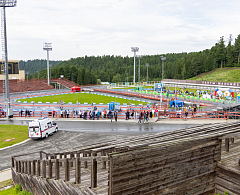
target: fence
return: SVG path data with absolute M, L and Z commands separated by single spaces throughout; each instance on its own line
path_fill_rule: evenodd
M 225 181 L 225 184 L 221 184 L 221 178 L 215 181 L 218 162 L 221 158 L 221 154 L 222 142 L 224 141 L 226 153 L 229 151 L 230 141 L 233 143 L 236 136 L 240 136 L 239 122 L 233 123 L 202 125 L 179 130 L 153 134 L 142 135 L 134 137 L 119 139 L 104 143 L 93 145 L 74 151 L 49 154 L 42 152 L 31 154 L 38 156 L 28 160 L 26 155 L 21 155 L 12 157 L 12 161 L 13 179 L 15 183 L 21 182 L 23 186 L 34 193 L 38 184 L 42 186 L 39 194 L 44 193 L 51 184 L 51 189 L 56 190 L 56 186 L 62 181 L 76 183 L 75 188 L 90 187 L 97 195 L 100 189 L 101 194 L 119 195 L 122 194 L 171 194 L 177 195 L 186 194 L 197 194 L 201 195 L 214 193 L 215 189 L 215 184 L 220 185 L 219 189 L 230 189 L 235 192 L 231 187 L 238 180 L 230 181 Z M 63 191 L 69 189 L 66 187 L 62 187 Z M 91 169 L 84 167 L 90 165 Z M 234 178 L 239 178 L 239 173 L 238 175 Z M 104 191 L 100 188 L 104 186 Z M 225 179 L 230 178 L 226 175 Z M 36 181 L 36 185 L 32 184 Z
M 70 181 L 76 183 L 74 184 L 79 184 L 83 183 L 86 187 L 91 186 L 91 188 L 96 188 L 98 182 L 98 178 L 102 177 L 104 173 L 107 176 L 107 169 L 109 158 L 106 154 L 110 151 L 99 150 L 91 151 L 82 150 L 77 151 L 49 154 L 41 151 L 37 153 L 31 153 L 24 155 L 20 155 L 12 157 L 12 168 L 16 167 L 14 171 L 17 175 L 17 173 L 26 174 L 30 176 L 36 176 L 49 179 L 53 179 L 57 180 L 61 179 L 66 182 Z M 38 160 L 29 159 L 27 160 L 23 160 L 20 158 L 35 154 L 39 154 Z M 86 181 L 86 175 L 88 175 L 90 179 Z M 30 191 L 34 192 L 34 189 L 30 189 Z M 82 181 L 82 174 L 84 179 Z M 89 167 L 90 165 L 90 171 L 88 167 Z M 107 177 L 104 178 L 107 179 Z
M 210 111 L 192 112 L 192 111 L 185 113 L 187 112 L 181 111 L 178 111 L 174 112 L 169 112 L 169 119 L 188 119 L 186 120 L 193 119 L 226 119 L 239 119 L 240 117 L 240 112 L 235 112 L 217 111 Z

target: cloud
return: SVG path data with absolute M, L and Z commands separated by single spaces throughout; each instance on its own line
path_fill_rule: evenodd
M 7 27 L 8 39 L 9 59 L 37 59 L 46 58 L 46 54 L 42 49 L 42 42 L 52 42 L 53 50 L 50 54 L 50 59 L 61 60 L 65 60 L 74 57 L 89 55 L 113 55 L 132 56 L 131 47 L 137 45 L 140 49 L 139 54 L 146 54 L 153 55 L 158 53 L 183 52 L 198 51 L 212 47 L 219 39 L 223 34 L 226 38 L 232 33 L 234 39 L 239 33 L 238 26 L 240 15 L 238 9 L 240 2 L 232 0 L 226 2 L 219 0 L 193 2 L 189 0 L 151 0 L 147 1 L 139 0 L 93 0 L 89 1 L 77 0 L 71 0 L 67 1 L 59 0 L 50 0 L 34 1 L 20 0 L 16 8 L 7 8 Z

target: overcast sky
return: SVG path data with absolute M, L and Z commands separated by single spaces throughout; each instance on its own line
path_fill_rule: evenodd
M 234 0 L 203 0 L 199 1 L 189 0 L 18 0 L 17 7 L 10 8 L 6 8 L 7 21 L 8 51 L 9 59 L 19 60 L 42 59 L 46 59 L 46 51 L 43 51 L 43 42 L 51 42 L 53 49 L 50 53 L 50 60 L 67 60 L 71 58 L 81 57 L 86 55 L 91 56 L 113 55 L 132 56 L 131 47 L 139 47 L 139 55 L 146 55 L 199 51 L 210 48 L 219 40 L 220 36 L 224 36 L 227 44 L 229 36 L 232 33 L 234 40 L 240 32 L 240 1 Z

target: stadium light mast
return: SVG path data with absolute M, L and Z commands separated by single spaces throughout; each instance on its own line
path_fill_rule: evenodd
M 161 55 L 162 65 L 162 81 L 164 77 L 164 60 L 166 60 L 166 57 L 162 56 Z
M 43 45 L 43 50 L 46 50 L 47 52 L 47 71 L 48 85 L 50 85 L 50 80 L 49 77 L 50 79 L 49 74 L 49 51 L 52 51 L 52 43 L 50 43 L 44 42 Z
M 134 86 L 135 84 L 135 62 L 136 52 L 140 51 L 139 50 L 139 48 L 137 47 L 131 47 L 131 51 L 134 52 L 134 73 L 133 77 L 134 75 L 133 80 Z
M 135 57 L 139 58 L 139 64 L 138 77 L 138 83 L 140 83 L 140 59 L 142 59 L 143 55 L 138 55 Z
M 17 1 L 15 0 L 1 0 L 0 3 L 0 7 L 2 7 L 2 16 L 1 20 L 2 24 L 2 41 L 3 45 L 2 46 L 3 54 L 3 58 L 2 63 L 4 64 L 5 70 L 5 82 L 6 96 L 7 104 L 6 102 L 7 119 L 9 119 L 10 115 L 12 118 L 12 112 L 10 109 L 10 104 L 9 89 L 9 85 L 8 68 L 8 59 L 7 44 L 7 40 L 6 23 L 6 15 L 5 8 L 8 7 L 15 7 L 17 3 Z

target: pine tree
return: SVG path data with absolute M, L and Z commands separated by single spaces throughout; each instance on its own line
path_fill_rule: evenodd
M 82 72 L 80 68 L 79 67 L 78 72 L 77 82 L 79 85 L 83 85 L 82 74 Z
M 223 62 L 225 59 L 225 47 L 224 40 L 224 36 L 222 36 L 221 38 L 220 36 L 220 40 L 216 45 L 217 49 L 216 51 L 216 55 L 215 57 L 218 63 L 220 64 L 221 68 L 223 68 Z

